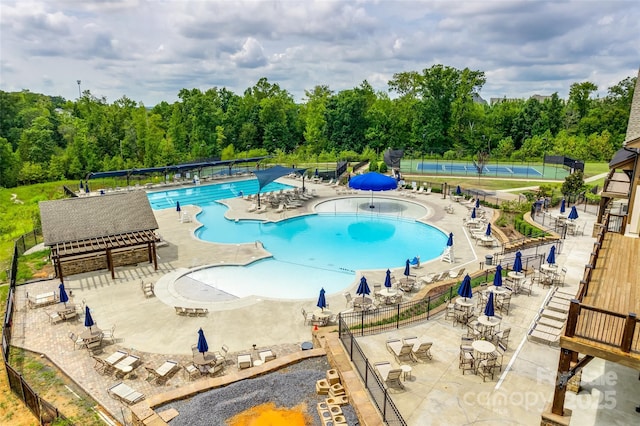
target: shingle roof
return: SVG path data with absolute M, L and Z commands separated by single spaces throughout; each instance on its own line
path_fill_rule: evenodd
M 132 232 L 158 229 L 158 225 L 145 192 L 141 191 L 90 197 L 82 197 L 40 202 L 39 204 L 44 241 L 46 246 L 67 242 L 124 234 Z
M 639 70 L 633 97 L 626 135 L 625 140 L 625 144 L 626 144 L 632 141 L 640 139 L 640 70 Z

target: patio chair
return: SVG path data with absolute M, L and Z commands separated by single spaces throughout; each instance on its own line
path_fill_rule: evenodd
M 220 362 L 225 363 L 229 349 L 227 345 L 223 344 L 221 347 L 221 351 L 214 351 L 213 354 L 216 358 L 216 362 Z
M 413 345 L 404 343 L 399 339 L 392 339 L 387 340 L 386 344 L 387 348 L 395 357 L 399 363 L 412 362 L 413 360 L 411 354 Z
M 508 346 L 508 342 L 511 328 L 509 327 L 497 332 L 494 334 L 492 339 L 495 343 L 497 345 L 502 344 L 506 349 Z
M 237 366 L 239 370 L 240 370 L 252 367 L 253 365 L 251 354 L 247 353 L 243 353 L 245 354 L 239 354 L 237 358 Z
M 205 316 L 209 314 L 208 308 L 195 308 L 196 317 L 197 316 Z
M 511 293 L 504 295 L 501 297 L 496 298 L 496 300 L 495 307 L 502 313 L 508 315 L 509 310 L 510 306 L 511 297 Z
M 127 385 L 121 382 L 107 389 L 109 395 L 115 399 L 119 400 L 129 405 L 136 403 L 144 399 L 145 395 L 133 389 Z
M 342 294 L 345 296 L 346 300 L 346 306 L 347 308 L 351 307 L 352 308 L 354 307 L 354 303 L 351 294 L 348 292 L 346 292 Z
M 105 362 L 104 360 L 96 356 L 92 356 L 95 362 L 93 367 L 99 374 L 106 375 L 110 374 L 112 371 L 113 367 Z
M 190 381 L 196 378 L 201 376 L 201 373 L 197 366 L 193 363 L 190 363 L 182 367 L 184 370 L 188 380 Z
M 103 330 L 103 339 L 109 339 L 113 344 L 115 340 L 115 334 L 114 336 L 115 329 L 115 325 L 114 325 L 109 329 Z
M 400 379 L 402 373 L 402 369 L 398 368 L 392 368 L 391 363 L 387 361 L 382 362 L 378 362 L 374 363 L 374 366 L 376 373 L 380 379 L 387 388 L 404 389 Z
M 224 371 L 225 366 L 224 362 L 216 362 L 214 365 L 206 367 L 206 371 L 205 369 L 207 375 L 214 376 Z
M 498 367 L 500 372 L 501 370 L 502 372 L 502 367 L 504 355 L 507 350 L 506 346 L 502 343 L 498 343 L 496 347 L 496 349 L 492 354 L 493 357 L 496 358 L 496 367 Z M 498 358 L 499 356 L 499 360 L 498 362 Z
M 48 311 L 44 310 L 47 315 L 51 324 L 54 324 L 64 320 L 57 312 L 53 311 Z
M 313 320 L 313 314 L 311 313 L 307 313 L 305 309 L 303 308 L 301 308 L 301 312 L 303 316 L 304 325 L 311 325 Z
M 497 367 L 496 362 L 496 358 L 490 357 L 480 361 L 478 364 L 476 373 L 483 377 L 483 382 L 487 380 L 485 379 L 490 376 L 493 381 L 495 370 Z
M 69 338 L 73 341 L 74 345 L 74 349 L 81 348 L 83 348 L 85 345 L 84 339 L 81 338 L 76 335 L 75 333 L 71 332 L 69 334 Z
M 167 360 L 159 367 L 155 369 L 145 366 L 145 368 L 148 374 L 147 381 L 150 378 L 158 384 L 165 384 L 169 377 L 174 370 L 179 367 L 178 363 L 174 361 Z
M 276 355 L 269 349 L 265 350 L 263 350 L 258 352 L 258 356 L 263 363 L 276 359 Z
M 461 346 L 459 356 L 459 368 L 462 369 L 464 375 L 466 371 L 474 371 L 475 360 L 473 354 L 473 348 L 469 347 Z

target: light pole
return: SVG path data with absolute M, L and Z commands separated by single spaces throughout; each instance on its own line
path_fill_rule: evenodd
M 79 98 L 83 97 L 82 96 L 81 91 L 81 80 L 77 80 L 78 87 L 79 93 Z

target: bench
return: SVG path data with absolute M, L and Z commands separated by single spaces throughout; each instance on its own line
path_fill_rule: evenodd
M 55 304 L 58 300 L 56 292 L 47 292 L 49 293 L 44 293 L 36 295 L 34 299 L 28 296 L 28 302 L 30 307 L 33 308 Z
M 153 285 L 153 284 L 154 283 L 141 281 L 141 287 L 144 294 L 146 298 L 152 297 L 154 296 Z

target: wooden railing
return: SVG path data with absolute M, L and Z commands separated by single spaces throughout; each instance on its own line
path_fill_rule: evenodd
M 622 351 L 640 353 L 640 325 L 635 313 L 630 313 L 626 315 L 586 305 L 582 303 L 588 292 L 593 270 L 596 268 L 600 250 L 602 246 L 605 234 L 609 228 L 611 215 L 607 214 L 604 218 L 603 226 L 598 235 L 588 263 L 585 267 L 584 273 L 575 299 L 571 302 L 565 330 L 565 337 L 577 337 L 617 347 Z

